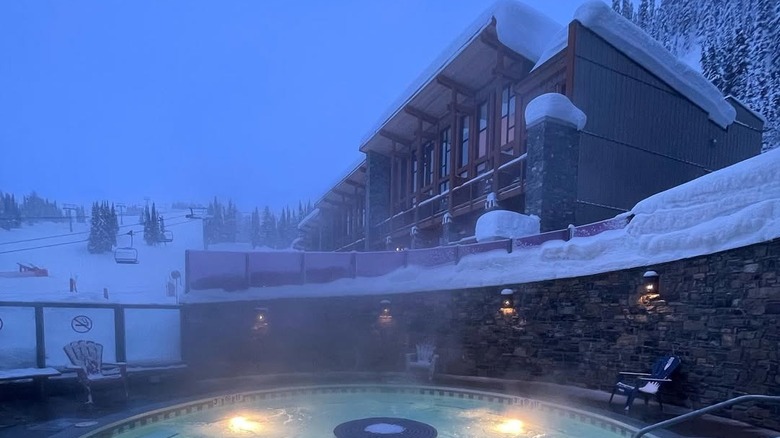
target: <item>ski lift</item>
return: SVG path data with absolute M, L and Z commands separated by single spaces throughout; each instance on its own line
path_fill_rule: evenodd
M 114 253 L 115 262 L 119 264 L 138 264 L 138 254 L 137 250 L 133 246 L 133 236 L 134 232 L 131 230 L 126 234 L 130 236 L 130 246 L 128 247 L 117 248 Z
M 123 248 L 117 248 L 114 253 L 115 262 L 119 264 L 138 264 L 138 253 L 136 249 L 131 247 L 125 247 Z
M 158 241 L 161 243 L 168 243 L 173 241 L 173 235 L 171 231 L 165 230 L 166 231 L 162 231 L 159 237 Z

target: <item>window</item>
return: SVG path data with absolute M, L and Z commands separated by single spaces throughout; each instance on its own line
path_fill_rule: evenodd
M 449 181 L 445 179 L 448 178 L 450 173 L 451 140 L 451 131 L 449 127 L 440 132 L 439 157 L 439 176 L 442 180 L 439 185 L 439 192 L 441 193 L 449 188 Z
M 501 116 L 501 144 L 502 146 L 514 140 L 515 136 L 515 123 L 516 101 L 516 96 L 510 85 L 504 87 L 502 93 Z
M 414 193 L 418 190 L 418 165 L 417 154 L 414 150 L 411 155 L 411 159 L 412 163 L 411 168 L 412 178 L 411 176 L 412 184 L 412 188 L 411 192 Z
M 486 102 L 479 105 L 477 117 L 478 121 L 477 153 L 477 159 L 487 156 L 487 141 L 488 119 L 488 103 Z
M 407 181 L 408 163 L 408 159 L 405 158 L 400 161 L 400 185 L 399 198 L 402 199 L 406 197 L 408 193 Z
M 464 167 L 468 165 L 469 161 L 469 153 L 470 151 L 469 146 L 470 136 L 469 138 L 470 130 L 470 116 L 462 116 L 460 122 L 461 120 L 461 143 L 459 163 L 459 167 Z
M 433 158 L 434 146 L 433 142 L 427 142 L 423 147 L 423 187 L 429 186 L 432 182 L 433 170 L 432 166 L 433 164 Z

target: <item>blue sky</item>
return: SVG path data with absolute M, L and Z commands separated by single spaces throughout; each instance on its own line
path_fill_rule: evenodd
M 414 79 L 492 2 L 476 0 L 445 0 L 245 1 L 117 1 L 87 0 L 76 2 L 7 0 L 0 5 L 0 191 L 22 194 L 34 191 L 62 202 L 88 203 L 99 199 L 134 203 L 149 197 L 158 201 L 204 201 L 215 195 L 234 198 L 243 210 L 267 204 L 275 208 L 300 199 L 313 201 L 358 158 L 359 141 Z M 581 0 L 529 0 L 525 1 L 563 24 L 568 21 Z

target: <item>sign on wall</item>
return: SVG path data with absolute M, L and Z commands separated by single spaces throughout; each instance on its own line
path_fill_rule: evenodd
M 110 362 L 116 362 L 116 351 L 114 309 L 110 308 L 43 307 L 44 337 L 46 361 L 46 366 L 65 366 L 70 363 L 63 349 L 65 345 L 73 341 L 84 340 L 94 341 L 103 345 L 103 361 Z

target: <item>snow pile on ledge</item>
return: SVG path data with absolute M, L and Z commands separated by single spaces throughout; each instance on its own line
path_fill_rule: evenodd
M 592 1 L 582 5 L 576 10 L 574 18 L 586 27 L 597 34 L 626 55 L 637 62 L 706 111 L 712 121 L 724 128 L 733 123 L 736 117 L 736 111 L 724 98 L 718 89 L 700 74 L 670 53 L 657 41 L 627 19 L 616 13 L 603 1 Z
M 521 237 L 540 233 L 540 218 L 534 215 L 526 215 L 511 211 L 503 210 L 493 210 L 485 213 L 479 217 L 476 224 L 475 235 L 477 241 L 482 242 Z
M 527 127 L 531 126 L 547 117 L 560 120 L 576 126 L 578 130 L 582 130 L 586 124 L 587 118 L 584 112 L 578 108 L 564 95 L 557 93 L 548 93 L 537 97 L 528 104 L 525 111 L 525 119 Z

